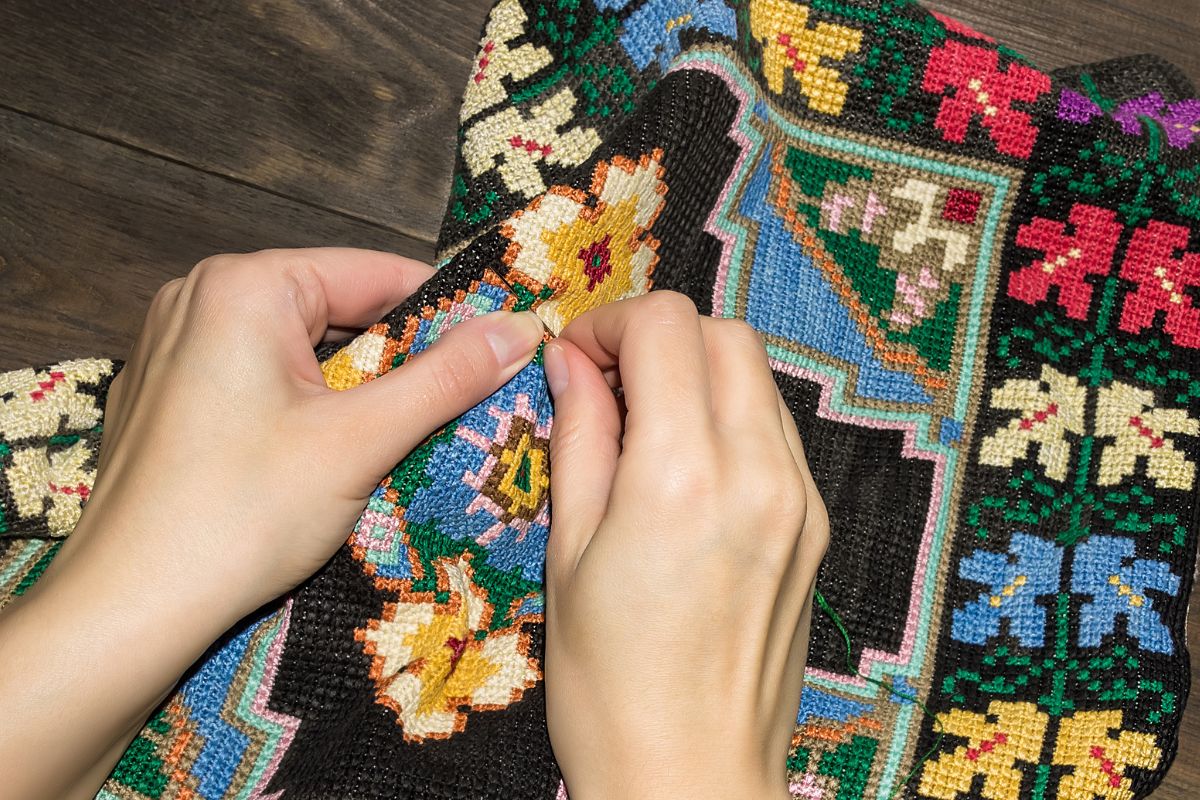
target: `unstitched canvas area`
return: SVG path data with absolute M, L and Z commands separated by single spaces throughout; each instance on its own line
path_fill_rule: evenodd
M 817 583 L 851 635 L 851 667 L 832 619 L 815 617 L 807 676 L 788 764 L 793 796 L 810 800 L 904 797 L 944 800 L 1127 800 L 1148 795 L 1171 764 L 1189 679 L 1183 624 L 1195 561 L 1200 440 L 1200 100 L 1173 67 L 1146 56 L 1046 74 L 994 39 L 906 0 L 499 0 L 486 23 L 464 92 L 451 197 L 439 240 L 439 271 L 413 297 L 351 343 L 318 350 L 329 386 L 348 390 L 405 363 L 457 322 L 492 311 L 534 309 L 554 335 L 586 309 L 661 288 L 687 293 L 704 314 L 745 319 L 761 333 L 832 520 L 832 544 Z M 543 565 L 552 507 L 548 451 L 553 412 L 539 356 L 493 396 L 434 434 L 384 478 L 341 551 L 313 579 L 217 643 L 135 740 L 100 793 L 102 798 L 565 798 L 546 732 L 542 683 Z M 75 524 L 92 485 L 105 391 L 119 363 L 82 360 L 0 375 L 0 599 L 27 592 Z

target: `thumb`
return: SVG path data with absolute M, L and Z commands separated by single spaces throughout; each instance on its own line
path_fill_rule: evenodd
M 433 431 L 474 407 L 500 388 L 530 361 L 546 330 L 533 312 L 496 311 L 453 325 L 427 348 L 388 373 L 372 381 L 343 392 L 331 392 L 323 398 L 319 412 L 326 421 L 335 420 L 330 431 L 335 438 L 333 445 L 352 459 L 354 470 L 362 473 L 366 492 Z
M 554 400 L 554 420 L 550 442 L 551 500 L 553 512 L 552 530 L 547 547 L 547 580 L 552 585 L 561 585 L 568 581 L 606 511 L 620 449 L 621 422 L 616 399 L 601 370 L 580 348 L 565 339 L 560 338 L 547 344 L 543 354 L 547 377 Z

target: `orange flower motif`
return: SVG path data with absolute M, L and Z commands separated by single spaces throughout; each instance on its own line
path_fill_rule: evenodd
M 519 624 L 497 631 L 488 631 L 494 610 L 483 589 L 475 584 L 468 556 L 460 556 L 457 561 L 442 558 L 435 563 L 439 593 L 450 593 L 448 602 L 436 602 L 434 593 L 402 590 L 399 602 L 387 604 L 382 617 L 355 631 L 355 637 L 373 659 L 369 674 L 376 684 L 376 701 L 396 712 L 405 740 L 445 739 L 464 729 L 469 711 L 500 710 L 517 701 L 542 678 L 537 662 L 529 654 L 530 640 Z

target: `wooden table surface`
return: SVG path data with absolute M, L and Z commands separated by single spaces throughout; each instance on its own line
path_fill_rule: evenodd
M 335 244 L 376 248 L 429 259 L 448 193 L 459 100 L 489 2 L 333 0 L 81 1 L 5 0 L 0 5 L 0 301 L 0 370 L 83 355 L 125 356 L 156 288 L 209 254 L 271 247 Z M 1200 0 L 935 0 L 931 5 L 1005 41 L 1046 69 L 1144 51 L 1163 55 L 1200 83 Z M 1197 701 L 1185 713 L 1179 756 L 1154 800 L 1193 800 L 1200 795 L 1200 706 Z M 1192 592 L 1188 639 L 1200 642 L 1200 591 Z

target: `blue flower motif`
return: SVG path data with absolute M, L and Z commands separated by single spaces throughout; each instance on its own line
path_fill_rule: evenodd
M 732 38 L 736 37 L 736 19 L 734 11 L 719 0 L 650 0 L 630 15 L 625 22 L 620 41 L 637 68 L 643 71 L 652 61 L 657 60 L 662 70 L 666 71 L 674 57 L 681 51 L 680 32 L 686 29 L 703 29 Z M 596 0 L 596 6 L 602 10 L 624 9 L 632 0 Z
M 1127 633 L 1137 640 L 1141 648 L 1155 653 L 1170 654 L 1175 650 L 1171 632 L 1161 619 L 1146 591 L 1152 589 L 1174 596 L 1180 589 L 1180 580 L 1165 562 L 1134 558 L 1135 546 L 1133 539 L 1096 535 L 1076 546 L 1072 572 L 1072 591 L 1093 598 L 1081 607 L 1078 642 L 1081 647 L 1098 647 L 1104 636 L 1113 633 L 1117 616 L 1125 616 Z
M 1008 633 L 1027 647 L 1041 647 L 1044 641 L 1048 609 L 1036 603 L 1038 597 L 1055 594 L 1059 590 L 1063 551 L 1056 544 L 1025 533 L 1013 533 L 1008 554 L 978 550 L 959 564 L 959 576 L 963 579 L 987 585 L 988 589 L 964 607 L 953 612 L 951 634 L 954 639 L 970 644 L 983 645 L 992 637 L 999 635 L 1002 620 L 1009 620 Z

